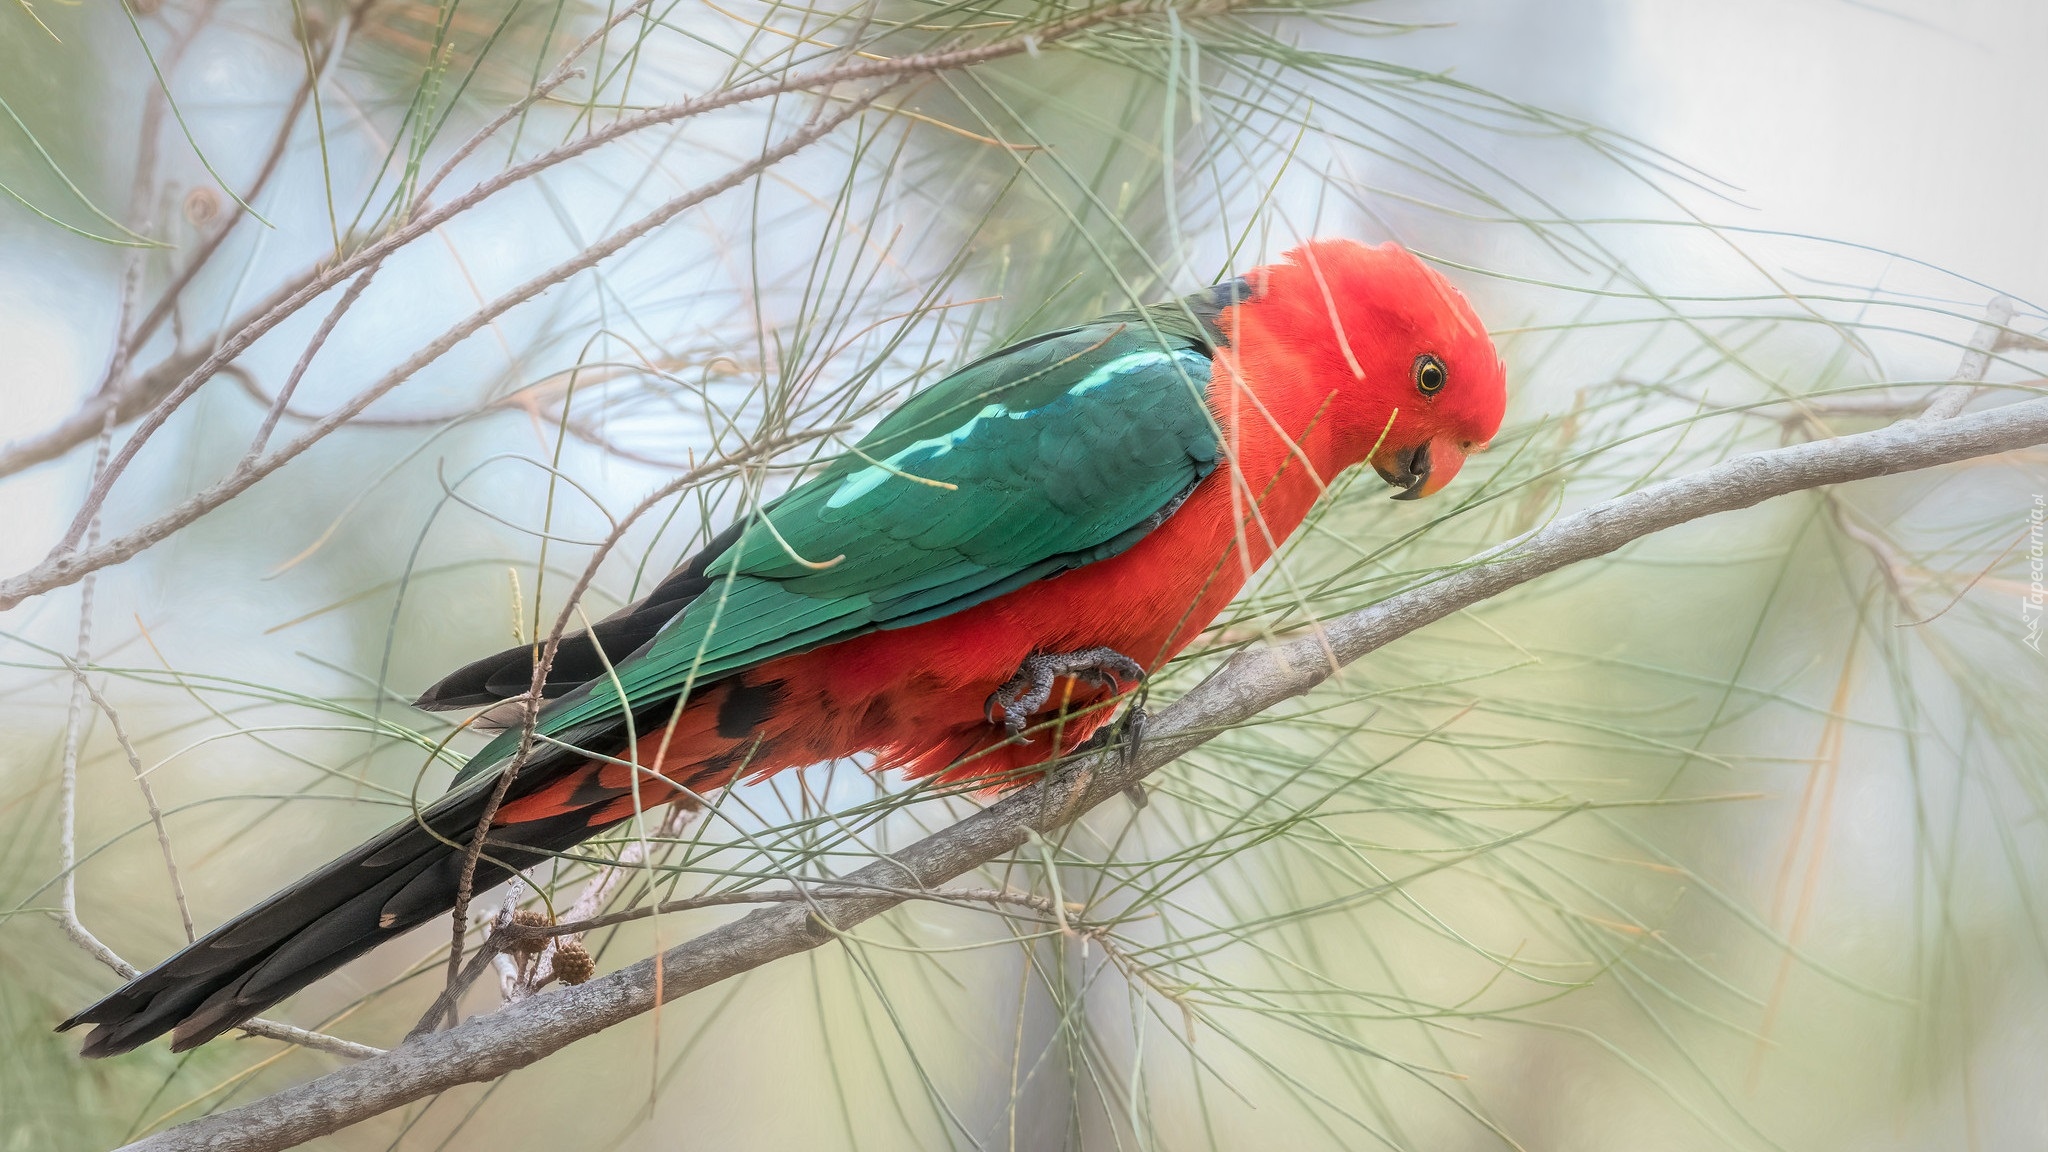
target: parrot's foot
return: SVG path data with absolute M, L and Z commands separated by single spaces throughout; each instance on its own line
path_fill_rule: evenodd
M 1114 746 L 1118 746 L 1120 763 L 1126 768 L 1135 762 L 1150 716 L 1141 696 L 1126 709 L 1121 719 L 1098 728 L 1086 741 L 1072 749 L 1072 756 L 1099 751 Z M 1134 803 L 1141 807 L 1145 804 L 1142 784 L 1134 784 L 1130 787 L 1137 792 Z
M 1043 707 L 1050 697 L 1055 680 L 1063 677 L 1081 680 L 1114 690 L 1120 689 L 1122 681 L 1144 682 L 1145 670 L 1136 661 L 1110 648 L 1098 647 L 1074 652 L 1049 654 L 1035 653 L 1026 658 L 1013 677 L 989 697 L 985 705 L 985 716 L 990 723 L 1001 722 L 1013 736 L 1021 732 L 1031 716 Z

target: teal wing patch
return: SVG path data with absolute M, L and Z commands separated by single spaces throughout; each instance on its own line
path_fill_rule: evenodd
M 1117 554 L 1155 527 L 1216 464 L 1219 443 L 1207 403 L 1211 333 L 1185 321 L 1189 310 L 1175 304 L 1042 336 L 971 363 L 902 405 L 838 461 L 760 511 L 736 542 L 709 564 L 710 586 L 610 676 L 601 676 L 544 708 L 538 730 L 559 737 L 622 712 L 620 692 L 637 707 L 757 664 L 864 633 L 936 620 L 1049 576 Z M 471 760 L 479 770 L 509 755 L 518 737 L 507 732 Z

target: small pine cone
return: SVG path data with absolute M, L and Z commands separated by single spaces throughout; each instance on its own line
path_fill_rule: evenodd
M 507 946 L 507 952 L 515 957 L 529 958 L 537 955 L 544 950 L 548 940 L 544 936 L 511 940 Z M 510 920 L 513 925 L 524 927 L 549 927 L 555 922 L 544 912 L 534 909 L 522 909 L 515 912 Z
M 564 984 L 575 985 L 586 982 L 594 975 L 595 967 L 594 959 L 580 941 L 566 939 L 559 942 L 553 958 L 553 972 Z

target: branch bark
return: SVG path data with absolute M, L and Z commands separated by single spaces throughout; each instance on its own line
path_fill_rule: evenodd
M 1034 834 L 1055 830 L 1223 731 L 1320 684 L 1336 670 L 1411 632 L 1539 577 L 1683 523 L 1803 490 L 1958 462 L 2048 442 L 2048 399 L 2035 399 L 1963 417 L 1903 422 L 1881 430 L 1751 454 L 1584 509 L 1486 553 L 1442 576 L 1325 624 L 1318 634 L 1240 653 L 1150 722 L 1142 749 L 1127 761 L 1114 749 L 1082 757 L 950 827 L 854 872 L 840 883 L 884 891 L 766 907 L 606 977 L 509 1006 L 266 1098 L 156 1134 L 128 1147 L 151 1152 L 268 1152 L 315 1138 L 458 1085 L 494 1079 L 669 1001 L 785 956 L 814 948 L 905 900 L 887 889 L 926 890 L 1012 852 Z

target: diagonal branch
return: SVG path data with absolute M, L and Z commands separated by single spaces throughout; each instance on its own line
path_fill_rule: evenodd
M 116 425 L 124 425 L 146 415 L 214 354 L 210 343 L 171 353 L 150 368 L 113 387 L 103 387 L 93 392 L 69 415 L 49 428 L 0 444 L 0 478 L 61 457 L 94 436 L 111 420 Z M 304 271 L 282 282 L 266 299 L 241 312 L 226 328 L 237 331 L 254 324 L 316 279 L 316 272 Z
M 1239 654 L 1149 723 L 1143 748 L 1127 761 L 1113 749 L 1073 760 L 1043 780 L 842 879 L 842 885 L 882 890 L 765 907 L 599 980 L 526 1000 L 249 1104 L 167 1130 L 129 1146 L 150 1152 L 269 1152 L 315 1138 L 453 1087 L 504 1075 L 673 999 L 818 945 L 904 901 L 887 889 L 929 889 L 1016 850 L 1033 835 L 1060 827 L 1223 731 L 1320 684 L 1336 670 L 1411 632 L 1539 577 L 1683 523 L 1803 490 L 1958 462 L 2048 442 L 2048 399 L 2036 399 L 1945 421 L 1909 421 L 1876 431 L 1748 455 L 1584 509 L 1481 555 L 1451 572 L 1324 625 L 1318 634 Z

